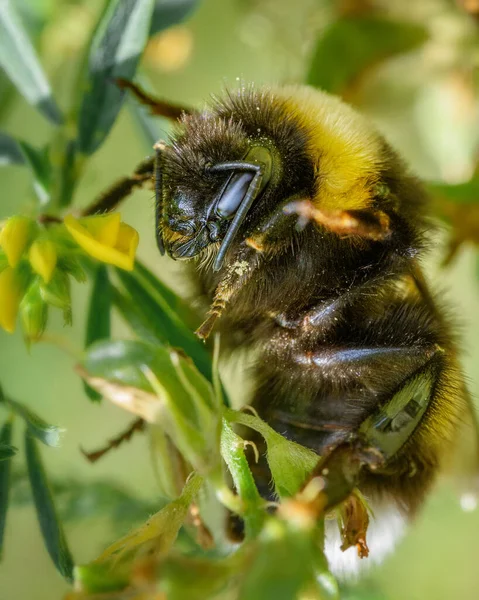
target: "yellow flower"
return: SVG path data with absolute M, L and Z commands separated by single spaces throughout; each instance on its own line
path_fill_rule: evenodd
M 29 253 L 29 261 L 34 271 L 42 277 L 45 283 L 49 283 L 51 279 L 57 263 L 57 254 L 55 246 L 52 241 L 45 239 L 39 239 L 34 242 L 30 248 Z
M 85 217 L 78 219 L 68 214 L 64 220 L 66 228 L 81 248 L 93 257 L 100 261 L 117 266 L 125 270 L 133 270 L 135 255 L 139 239 L 137 231 L 125 223 L 121 223 L 120 213 L 114 213 L 109 215 Z
M 8 262 L 11 267 L 16 267 L 22 256 L 30 239 L 32 232 L 33 222 L 30 218 L 21 216 L 13 216 L 8 219 L 0 232 L 0 244 L 5 252 Z
M 21 280 L 17 272 L 11 267 L 6 267 L 0 274 L 0 326 L 9 333 L 14 333 L 16 321 L 19 305 L 23 294 Z

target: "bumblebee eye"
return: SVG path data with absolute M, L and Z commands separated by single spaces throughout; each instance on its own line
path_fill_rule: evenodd
M 254 177 L 254 173 L 248 172 L 241 172 L 233 175 L 227 184 L 217 204 L 215 211 L 218 216 L 222 218 L 229 218 L 234 215 L 246 194 L 249 186 Z

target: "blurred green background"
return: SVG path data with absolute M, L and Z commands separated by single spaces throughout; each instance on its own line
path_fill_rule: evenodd
M 380 2 L 312 0 L 203 0 L 184 22 L 157 35 L 150 41 L 141 66 L 157 96 L 199 106 L 211 95 L 244 79 L 258 84 L 304 82 L 317 44 L 340 15 L 354 15 L 375 5 L 397 22 L 405 21 L 425 29 L 428 40 L 408 52 L 395 53 L 389 60 L 374 61 L 341 91 L 346 98 L 368 115 L 423 179 L 454 184 L 471 178 L 478 158 L 479 116 L 477 66 L 479 62 L 479 8 L 473 0 L 393 0 Z M 74 359 L 54 344 L 43 343 L 27 351 L 20 332 L 12 336 L 0 331 L 0 381 L 9 394 L 36 409 L 46 420 L 65 427 L 62 448 L 42 450 L 50 475 L 61 483 L 71 479 L 92 489 L 93 482 L 111 481 L 136 498 L 139 519 L 154 509 L 157 493 L 145 439 L 139 436 L 95 465 L 88 464 L 78 448 L 95 449 L 128 424 L 130 417 L 107 403 L 99 405 L 88 402 L 79 379 L 73 371 Z M 424 510 L 394 554 L 344 595 L 348 598 L 403 600 L 462 598 L 466 600 L 479 598 L 479 513 L 461 510 L 460 489 L 452 477 L 444 477 L 429 498 Z M 69 82 L 102 6 L 100 0 L 16 0 L 35 40 L 59 104 L 68 105 Z M 33 509 L 19 494 L 8 518 L 4 557 L 0 567 L 0 600 L 50 600 L 62 597 L 67 588 L 53 567 L 42 543 Z M 479 396 L 479 289 L 476 250 L 466 242 L 446 271 L 439 266 L 450 233 L 446 230 L 439 235 L 437 249 L 429 255 L 425 273 L 457 316 L 464 368 L 474 397 Z M 125 108 L 106 142 L 90 162 L 78 190 L 76 205 L 85 205 L 117 177 L 129 173 L 151 151 L 131 113 Z M 118 505 L 114 516 L 106 493 L 103 509 L 87 505 L 94 496 L 84 493 L 83 519 L 67 520 L 66 531 L 76 562 L 91 560 L 109 542 L 129 529 L 131 504 Z M 139 256 L 161 276 L 181 290 L 183 283 L 167 260 L 159 257 L 154 242 L 152 193 L 138 191 L 122 208 L 123 219 L 141 232 Z M 44 119 L 1 79 L 0 84 L 0 126 L 7 132 L 36 144 L 48 141 L 51 129 Z M 32 197 L 30 174 L 22 167 L 0 168 L 0 220 L 28 205 Z M 82 349 L 88 286 L 75 285 L 72 330 L 63 328 L 59 317 L 48 330 L 70 348 Z M 342 54 L 333 51 L 325 57 L 333 73 L 341 69 Z M 232 365 L 226 384 L 241 380 L 242 366 Z M 118 322 L 114 335 L 129 335 Z

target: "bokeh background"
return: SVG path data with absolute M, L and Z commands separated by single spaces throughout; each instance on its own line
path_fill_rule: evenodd
M 479 132 L 479 3 L 471 0 L 387 0 L 383 2 L 314 0 L 202 0 L 182 23 L 152 37 L 142 61 L 141 76 L 158 96 L 198 106 L 211 96 L 244 80 L 258 84 L 304 82 L 316 60 L 328 66 L 324 80 L 369 117 L 423 179 L 453 185 L 471 180 L 477 167 Z M 65 428 L 61 449 L 45 449 L 42 454 L 62 500 L 67 535 L 77 563 L 92 559 L 108 543 L 155 509 L 157 493 L 146 441 L 140 436 L 95 465 L 88 464 L 78 448 L 94 449 L 125 426 L 130 417 L 109 404 L 93 404 L 86 398 L 68 349 L 78 350 L 82 347 L 88 288 L 78 285 L 74 289 L 74 321 L 72 329 L 64 329 L 59 316 L 49 327 L 51 340 L 27 350 L 20 332 L 12 336 L 0 331 L 0 382 L 10 395 L 33 407 L 47 420 Z M 345 597 L 372 600 L 475 599 L 479 597 L 479 512 L 461 504 L 461 489 L 454 476 L 443 477 L 395 554 L 345 593 Z M 36 45 L 60 106 L 68 106 L 71 79 L 103 4 L 100 0 L 14 0 Z M 49 600 L 61 598 L 67 587 L 56 572 L 44 548 L 23 479 L 21 461 L 16 459 L 16 482 L 12 507 L 9 513 L 4 556 L 0 566 L 0 600 Z M 447 268 L 440 267 L 452 232 L 445 226 L 425 265 L 428 279 L 450 305 L 458 323 L 462 352 L 461 357 L 473 397 L 479 397 L 479 288 L 476 250 L 472 242 L 463 243 Z M 127 174 L 152 150 L 138 123 L 138 115 L 125 106 L 108 139 L 90 162 L 77 191 L 76 205 L 85 205 L 120 175 Z M 378 29 L 353 44 L 326 45 L 318 59 L 317 48 L 339 19 L 356 17 L 372 10 L 410 29 L 387 56 L 375 56 L 352 77 L 340 79 L 352 55 L 367 56 L 372 36 L 382 36 Z M 0 73 L 0 126 L 7 132 L 40 145 L 48 141 L 52 130 L 46 121 L 25 102 Z M 138 191 L 122 208 L 123 219 L 141 231 L 140 258 L 181 292 L 182 283 L 166 259 L 159 258 L 154 241 L 152 193 Z M 32 199 L 31 179 L 24 167 L 0 167 L 0 219 L 20 210 Z M 244 386 L 242 365 L 233 365 L 227 372 L 227 386 Z M 158 135 L 167 135 L 167 124 L 158 119 Z M 117 322 L 114 335 L 125 336 L 128 332 Z

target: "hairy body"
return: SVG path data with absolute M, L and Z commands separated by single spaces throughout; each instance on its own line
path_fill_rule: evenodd
M 212 304 L 209 320 L 200 333 L 205 337 L 214 325 L 223 332 L 222 340 L 233 350 L 255 349 L 258 357 L 254 370 L 253 408 L 278 432 L 324 456 L 343 446 L 352 446 L 351 457 L 361 448 L 375 447 L 384 459 L 380 467 L 363 468 L 357 478 L 358 487 L 385 516 L 390 513 L 405 519 L 415 513 L 452 447 L 465 406 L 465 392 L 449 324 L 423 279 L 418 263 L 428 228 L 427 203 L 420 185 L 381 136 L 354 110 L 333 97 L 302 86 L 273 89 L 243 88 L 201 112 L 183 116 L 175 137 L 162 156 L 163 186 L 159 200 L 159 237 L 172 257 L 200 255 L 205 265 L 191 270 L 199 294 Z M 215 271 L 206 257 L 214 258 L 227 234 L 227 221 L 210 211 L 224 198 L 229 209 L 236 189 L 213 169 L 216 164 L 241 167 L 246 156 L 258 157 L 258 147 L 270 153 L 272 170 L 224 253 L 224 259 Z M 268 495 L 270 477 L 264 460 L 252 467 L 262 493 Z

